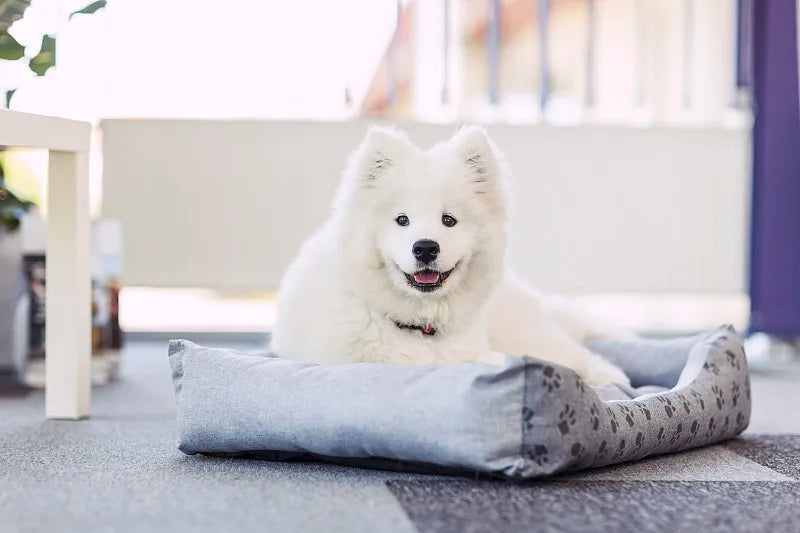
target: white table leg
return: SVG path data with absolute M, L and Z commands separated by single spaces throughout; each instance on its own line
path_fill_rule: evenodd
M 46 414 L 47 418 L 76 419 L 88 417 L 90 410 L 91 382 L 90 378 L 91 352 L 90 335 L 91 325 L 90 236 L 88 168 L 88 155 L 84 152 L 65 152 L 51 151 L 49 157 L 49 178 L 46 265 Z

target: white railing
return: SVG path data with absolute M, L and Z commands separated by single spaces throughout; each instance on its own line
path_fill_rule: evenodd
M 692 123 L 713 124 L 749 121 L 748 111 L 751 61 L 752 0 L 684 0 L 664 3 L 647 0 L 600 2 L 593 0 L 563 3 L 546 0 L 529 0 L 527 9 L 520 9 L 521 2 L 488 1 L 475 11 L 483 14 L 485 49 L 472 59 L 473 69 L 456 69 L 447 87 L 456 96 L 438 109 L 418 102 L 410 118 L 439 121 L 456 117 L 491 122 L 572 124 L 585 123 Z M 427 55 L 414 66 L 415 99 L 432 100 L 432 94 L 439 90 L 436 70 L 450 72 L 449 63 L 461 61 L 469 48 L 462 38 L 449 47 L 451 30 L 458 31 L 464 23 L 458 14 L 476 9 L 477 4 L 453 0 L 441 0 L 417 4 L 419 15 L 412 21 L 415 36 L 429 47 L 440 41 L 444 46 L 444 57 Z M 514 17 L 517 21 L 530 17 L 523 30 L 503 34 Z M 586 40 L 584 48 L 574 55 L 567 52 L 574 43 Z M 516 66 L 515 75 L 500 66 L 507 61 Z M 441 19 L 442 26 L 424 23 L 430 17 Z M 536 56 L 521 43 L 535 43 Z M 485 71 L 473 67 L 484 64 Z
M 47 237 L 46 302 L 46 414 L 48 418 L 77 419 L 87 417 L 90 411 L 91 306 L 88 161 L 90 124 L 50 117 L 0 110 L 0 146 L 41 148 L 49 151 L 49 179 Z
M 510 258 L 520 272 L 543 288 L 561 291 L 713 291 L 740 292 L 745 290 L 749 184 L 749 133 L 746 129 L 657 127 L 645 128 L 586 126 L 562 128 L 494 125 L 487 130 L 507 154 L 515 174 Z M 103 214 L 121 220 L 126 232 L 125 284 L 164 287 L 201 287 L 241 290 L 274 290 L 301 243 L 324 219 L 346 158 L 368 128 L 365 122 L 318 122 L 138 120 L 109 120 L 102 122 L 104 159 Z M 456 126 L 407 123 L 412 138 L 424 146 L 449 137 Z

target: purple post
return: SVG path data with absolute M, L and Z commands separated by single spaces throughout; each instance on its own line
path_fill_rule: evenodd
M 495 107 L 499 102 L 499 71 L 501 31 L 501 7 L 500 0 L 490 0 L 490 9 L 487 24 L 487 46 L 489 74 L 488 85 L 488 90 L 489 102 Z
M 751 310 L 750 331 L 790 336 L 800 335 L 800 110 L 798 102 L 798 74 L 795 0 L 753 1 L 753 39 L 755 122 L 753 133 L 753 185 L 750 282 Z

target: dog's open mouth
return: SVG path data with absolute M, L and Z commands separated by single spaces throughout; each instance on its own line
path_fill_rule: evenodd
M 421 292 L 431 292 L 443 286 L 447 279 L 456 267 L 444 272 L 428 269 L 424 269 L 411 274 L 403 272 L 409 284 Z

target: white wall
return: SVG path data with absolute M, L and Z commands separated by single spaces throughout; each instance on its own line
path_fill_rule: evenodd
M 580 126 L 567 128 L 539 126 L 492 126 L 487 129 L 508 156 L 516 175 L 511 257 L 518 270 L 544 288 L 566 291 L 603 290 L 682 291 L 742 291 L 745 287 L 750 141 L 748 131 L 718 128 Z M 126 233 L 125 280 L 128 285 L 273 290 L 301 242 L 326 216 L 329 202 L 348 153 L 355 147 L 367 128 L 364 122 L 321 122 L 116 120 L 102 122 L 104 164 L 103 215 L 121 219 Z M 451 134 L 455 126 L 406 124 L 414 140 L 424 147 Z

